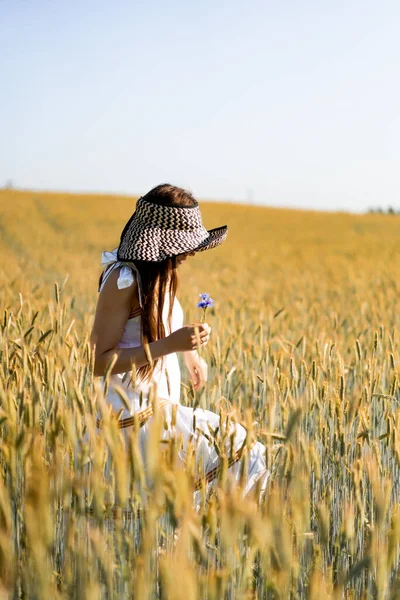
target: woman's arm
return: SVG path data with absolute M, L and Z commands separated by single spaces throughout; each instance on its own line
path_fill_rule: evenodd
M 132 348 L 116 348 L 120 339 L 131 310 L 139 307 L 136 281 L 132 286 L 121 290 L 116 286 L 120 268 L 116 268 L 107 279 L 99 295 L 91 338 L 91 343 L 95 348 L 95 354 L 94 375 L 98 376 L 103 375 L 113 355 L 117 353 L 117 359 L 111 372 L 115 374 L 132 370 L 133 366 L 137 368 L 149 363 L 143 346 Z M 196 349 L 199 340 L 203 346 L 208 342 L 210 328 L 207 323 L 190 325 L 180 329 L 163 339 L 150 343 L 149 348 L 152 358 L 156 359 L 171 353 Z M 198 328 L 198 335 L 195 333 Z

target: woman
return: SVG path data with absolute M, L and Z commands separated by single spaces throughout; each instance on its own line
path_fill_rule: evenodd
M 106 399 L 111 405 L 125 434 L 132 430 L 135 413 L 140 423 L 139 442 L 143 459 L 146 465 L 146 442 L 152 420 L 152 404 L 150 398 L 156 396 L 166 420 L 163 436 L 165 440 L 174 435 L 183 436 L 184 444 L 179 456 L 184 465 L 188 443 L 196 445 L 196 462 L 207 482 L 211 483 L 218 475 L 219 457 L 210 438 L 210 426 L 214 431 L 219 425 L 219 416 L 206 410 L 180 406 L 180 372 L 177 352 L 183 353 L 195 390 L 201 390 L 207 379 L 207 364 L 197 353 L 198 347 L 207 345 L 212 330 L 206 322 L 183 326 L 183 311 L 176 297 L 179 265 L 191 255 L 219 246 L 227 237 L 227 226 L 208 231 L 203 227 L 198 203 L 188 191 L 166 184 L 156 187 L 138 200 L 135 211 L 123 230 L 118 248 L 111 252 L 104 252 L 102 259 L 103 272 L 99 284 L 99 296 L 91 340 L 95 348 L 94 375 L 103 375 L 114 356 Z M 245 494 L 258 485 L 258 489 L 264 490 L 269 474 L 266 468 L 264 446 L 257 442 L 248 450 L 246 479 L 243 490 Z M 240 424 L 230 423 L 226 447 L 230 467 L 229 472 L 236 481 L 240 476 L 240 459 L 246 439 L 246 431 Z M 117 388 L 124 388 L 124 402 Z

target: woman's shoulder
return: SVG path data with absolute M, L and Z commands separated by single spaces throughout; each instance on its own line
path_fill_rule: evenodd
M 117 285 L 118 289 L 126 288 L 133 284 L 135 279 L 133 270 L 125 264 L 119 261 L 114 262 L 105 266 L 100 278 L 99 287 L 99 291 L 100 291 L 109 277 L 111 277 L 112 273 L 117 272 L 118 274 L 117 281 Z
M 123 272 L 124 265 L 116 263 L 105 273 L 105 277 L 102 282 L 100 288 L 100 295 L 101 301 L 109 306 L 117 306 L 128 303 L 132 307 L 132 311 L 140 308 L 139 303 L 137 282 L 133 276 L 131 281 L 128 286 L 123 284 L 127 282 L 127 274 Z

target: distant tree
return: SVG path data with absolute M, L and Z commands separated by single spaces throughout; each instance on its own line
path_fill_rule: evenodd
M 400 215 L 400 210 L 396 211 L 392 206 L 389 206 L 386 210 L 381 207 L 373 208 L 375 207 L 371 207 L 367 210 L 368 214 L 379 214 L 396 215 Z

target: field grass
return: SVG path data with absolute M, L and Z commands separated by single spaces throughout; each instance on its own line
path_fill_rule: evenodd
M 117 247 L 121 229 L 135 208 L 133 198 L 0 191 L 0 598 L 51 599 L 149 598 L 181 599 L 394 598 L 400 598 L 400 411 L 399 364 L 400 286 L 399 217 L 384 215 L 354 215 L 282 210 L 223 204 L 202 203 L 203 222 L 209 228 L 228 223 L 229 239 L 219 249 L 199 254 L 182 266 L 179 294 L 187 322 L 198 320 L 197 294 L 208 291 L 217 303 L 207 318 L 213 329 L 212 340 L 204 353 L 209 363 L 209 381 L 205 392 L 193 398 L 183 369 L 182 401 L 223 412 L 236 407 L 243 422 L 265 445 L 272 475 L 264 505 L 258 506 L 254 498 L 243 499 L 223 472 L 215 495 L 196 512 L 192 502 L 194 478 L 174 466 L 175 447 L 161 455 L 157 442 L 159 419 L 155 420 L 152 442 L 155 460 L 150 469 L 153 481 L 145 511 L 138 490 L 144 474 L 134 435 L 126 452 L 119 430 L 109 422 L 100 436 L 95 429 L 95 414 L 103 405 L 101 390 L 91 374 L 92 358 L 88 341 L 96 304 L 101 251 Z M 116 501 L 131 512 L 110 512 Z M 104 478 L 105 461 L 111 466 L 111 477 Z

